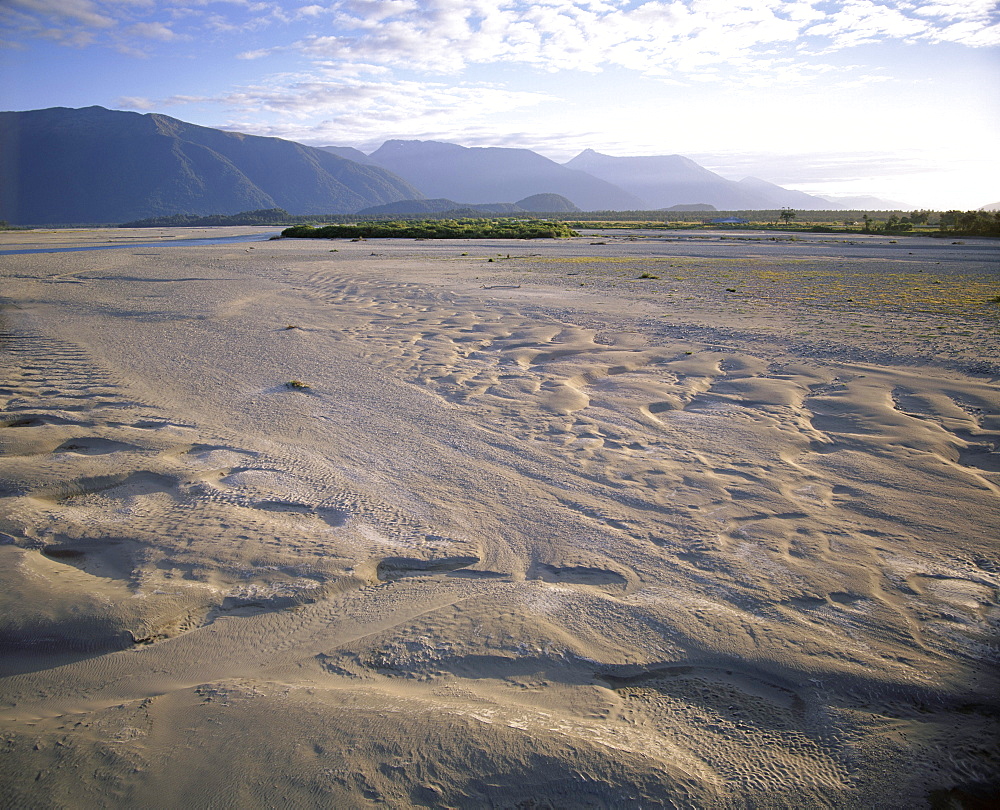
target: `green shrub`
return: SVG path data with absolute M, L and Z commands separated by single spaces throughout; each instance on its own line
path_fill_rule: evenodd
M 329 225 L 322 227 L 313 227 L 306 225 L 297 225 L 284 230 L 281 236 L 292 238 L 345 238 L 349 239 L 388 238 L 443 239 L 452 238 L 478 239 L 491 238 L 529 239 L 546 238 L 566 238 L 579 235 L 563 222 L 535 220 L 493 219 L 460 219 L 456 220 L 406 220 L 383 222 L 363 222 L 351 225 Z

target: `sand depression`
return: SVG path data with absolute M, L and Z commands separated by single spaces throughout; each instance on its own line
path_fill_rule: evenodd
M 984 796 L 998 783 L 997 625 L 1000 621 L 1000 371 L 998 242 L 752 235 L 616 233 L 545 242 L 288 241 L 181 247 L 150 231 L 148 244 L 106 250 L 2 256 L 0 416 L 1 803 L 6 806 L 63 807 L 433 806 L 438 807 L 920 807 Z M 135 232 L 5 233 L 3 248 L 87 245 Z

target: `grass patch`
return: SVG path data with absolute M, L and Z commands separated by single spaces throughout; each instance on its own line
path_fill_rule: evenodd
M 508 238 L 513 239 L 567 238 L 580 235 L 563 222 L 501 218 L 497 219 L 413 220 L 402 220 L 382 222 L 367 222 L 319 227 L 300 225 L 285 229 L 280 235 L 291 238 L 347 238 L 357 240 L 369 238 L 463 239 Z

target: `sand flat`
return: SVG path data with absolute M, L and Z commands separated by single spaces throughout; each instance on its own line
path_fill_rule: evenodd
M 1000 611 L 1000 318 L 996 240 L 947 240 L 607 232 L 565 241 L 290 241 L 3 256 L 0 448 L 0 571 L 3 762 L 0 801 L 8 806 L 917 807 L 984 796 L 998 784 L 996 642 Z M 47 234 L 23 233 L 0 248 L 46 244 Z

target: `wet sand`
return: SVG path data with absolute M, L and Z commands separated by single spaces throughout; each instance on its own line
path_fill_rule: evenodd
M 170 246 L 187 231 L 142 248 L 2 256 L 0 394 L 0 731 L 0 805 L 43 807 L 490 807 L 932 807 L 987 798 L 998 786 L 997 626 L 1000 622 L 1000 320 L 1000 241 L 749 234 L 602 232 L 567 241 L 286 240 L 248 245 Z M 138 233 L 0 233 L 0 248 L 94 245 Z

